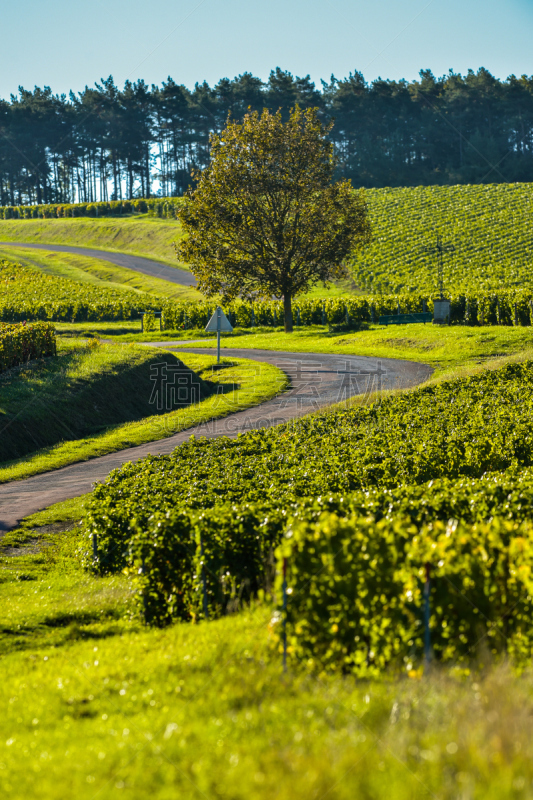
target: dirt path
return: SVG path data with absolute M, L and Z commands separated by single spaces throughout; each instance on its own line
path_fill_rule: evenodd
M 66 252 L 91 257 L 98 258 L 135 271 L 176 284 L 192 287 L 196 286 L 196 280 L 191 273 L 179 268 L 175 268 L 143 257 L 75 246 L 34 243 L 8 242 L 0 242 L 0 246 L 34 248 L 60 252 Z
M 327 406 L 367 392 L 414 386 L 426 380 L 433 371 L 429 366 L 413 362 L 352 356 L 237 349 L 224 349 L 224 357 L 241 357 L 274 364 L 290 377 L 291 389 L 256 407 L 187 430 L 161 440 L 124 450 L 27 479 L 0 485 L 0 530 L 11 530 L 23 518 L 56 503 L 89 492 L 96 481 L 103 481 L 111 470 L 129 461 L 135 461 L 149 454 L 167 454 L 192 435 L 199 437 L 236 436 L 241 432 L 282 423 Z M 179 351 L 181 342 L 163 342 L 150 345 Z M 213 349 L 187 348 L 187 352 L 213 354 Z

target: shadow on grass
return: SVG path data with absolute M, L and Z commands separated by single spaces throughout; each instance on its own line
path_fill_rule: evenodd
M 121 342 L 195 341 L 200 340 L 197 346 L 202 346 L 204 340 L 207 343 L 216 343 L 216 337 L 211 333 L 206 333 L 203 328 L 168 330 L 142 333 L 130 330 L 120 330 L 116 327 L 109 328 L 105 335 L 108 339 Z M 232 333 L 223 335 L 223 343 L 227 344 L 233 340 L 242 337 L 257 335 L 277 334 L 284 333 L 284 329 L 281 325 L 277 327 L 269 326 L 256 326 L 252 328 L 236 327 Z M 300 334 L 307 333 L 314 336 L 324 333 L 324 326 L 295 326 L 295 330 Z M 83 333 L 73 332 L 68 336 L 91 336 L 104 338 L 104 333 L 102 329 L 94 330 L 90 334 L 88 329 Z M 63 336 L 68 334 L 59 332 Z
M 88 378 L 69 374 L 75 366 L 76 353 L 60 354 L 59 359 L 33 365 L 27 372 L 0 381 L 0 462 L 12 462 L 58 443 L 77 440 L 100 433 L 115 426 L 182 409 L 201 401 L 216 393 L 226 393 L 236 390 L 233 384 L 222 385 L 190 370 L 172 353 L 155 353 L 152 358 L 139 362 L 125 361 L 89 374 Z M 228 369 L 230 364 L 220 364 L 219 369 Z
M 7 626 L 0 626 L 0 656 L 17 651 L 32 650 L 49 647 L 60 647 L 77 641 L 98 640 L 107 639 L 124 633 L 126 628 L 132 627 L 124 621 L 125 609 L 120 607 L 97 608 L 91 611 L 58 612 L 45 617 L 34 624 Z
M 98 338 L 118 336 L 129 335 L 135 335 L 142 332 L 139 321 L 139 330 L 137 331 L 131 327 L 120 327 L 116 326 L 110 327 L 99 327 L 96 329 L 88 323 L 86 328 L 80 328 L 76 330 L 59 330 L 58 332 L 61 337 L 70 338 Z
M 97 610 L 91 612 L 86 610 L 77 610 L 69 612 L 57 612 L 43 619 L 41 625 L 50 628 L 66 628 L 75 625 L 80 634 L 81 638 L 84 638 L 85 632 L 82 627 L 92 624 L 101 623 L 101 612 Z M 114 608 L 106 609 L 105 618 L 117 621 L 121 619 L 121 614 Z M 90 639 L 95 635 L 91 633 Z

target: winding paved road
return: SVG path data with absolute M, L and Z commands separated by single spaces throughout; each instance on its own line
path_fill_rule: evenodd
M 282 423 L 353 396 L 375 391 L 414 386 L 426 380 L 433 371 L 429 366 L 413 362 L 352 356 L 225 348 L 223 352 L 224 357 L 247 358 L 276 365 L 289 376 L 291 385 L 289 390 L 258 406 L 186 430 L 164 439 L 124 450 L 27 479 L 0 485 L 0 530 L 10 530 L 24 517 L 58 502 L 89 492 L 96 481 L 103 481 L 111 470 L 129 461 L 135 461 L 149 454 L 168 454 L 192 435 L 199 437 L 236 436 L 241 432 Z M 183 349 L 183 342 L 162 342 L 149 345 L 176 351 Z M 199 348 L 187 348 L 187 352 L 213 354 L 213 349 Z
M 196 279 L 191 273 L 179 268 L 175 268 L 143 257 L 75 246 L 35 243 L 7 242 L 0 242 L 0 246 L 31 248 L 42 249 L 50 251 L 72 253 L 101 259 L 138 272 L 176 284 L 192 287 L 196 286 Z

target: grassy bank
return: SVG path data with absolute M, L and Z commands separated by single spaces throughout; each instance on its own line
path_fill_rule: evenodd
M 287 335 L 282 328 L 257 328 L 253 334 L 247 329 L 236 328 L 233 333 L 224 335 L 221 340 L 222 348 L 262 349 L 292 352 L 310 352 L 385 358 L 414 361 L 430 365 L 435 369 L 433 380 L 451 378 L 486 365 L 502 363 L 509 357 L 530 357 L 533 349 L 533 328 L 497 326 L 474 327 L 460 326 L 439 326 L 414 324 L 398 326 L 370 326 L 368 330 L 352 333 L 333 333 L 321 326 L 296 329 L 293 334 Z M 202 329 L 141 333 L 137 322 L 119 323 L 64 323 L 56 325 L 61 337 L 93 336 L 116 342 L 179 342 L 183 352 L 190 348 L 214 348 L 217 344 L 212 334 L 206 334 Z
M 533 675 L 516 676 L 504 665 L 460 673 L 436 668 L 421 678 L 356 682 L 352 678 L 282 671 L 280 654 L 270 648 L 268 626 L 271 611 L 268 603 L 215 622 L 176 625 L 164 630 L 145 630 L 131 615 L 133 599 L 125 577 L 94 578 L 81 571 L 76 551 L 80 538 L 74 533 L 35 533 L 35 542 L 0 560 L 0 595 L 4 611 L 0 639 L 0 702 L 5 710 L 0 720 L 0 777 L 4 794 L 14 800 L 30 796 L 40 800 L 59 800 L 74 795 L 79 798 L 152 797 L 164 800 L 171 797 L 292 798 L 372 799 L 475 798 L 529 798 L 533 777 Z
M 179 222 L 149 217 L 145 215 L 137 215 L 120 219 L 114 218 L 87 218 L 32 220 L 0 220 L 0 241 L 70 244 L 81 247 L 88 247 L 131 254 L 153 259 L 169 265 L 188 269 L 187 265 L 177 263 L 172 243 L 181 237 Z
M 179 364 L 177 357 L 171 353 L 126 345 L 99 345 L 95 342 L 89 347 L 63 342 L 59 359 L 29 365 L 21 370 L 9 372 L 0 383 L 0 405 L 3 429 L 2 451 L 5 455 L 0 466 L 0 483 L 20 479 L 144 443 L 161 439 L 210 419 L 219 418 L 267 400 L 285 387 L 287 380 L 281 371 L 269 365 L 259 365 L 246 360 L 225 359 L 218 369 L 213 357 L 188 354 L 181 360 L 203 387 L 201 401 L 192 405 L 158 413 L 154 403 L 150 403 L 153 387 L 150 366 L 164 362 Z M 20 453 L 9 460 L 9 453 Z
M 0 375 L 0 409 L 1 431 L 0 458 L 2 462 L 26 459 L 36 450 L 97 435 L 111 427 L 138 421 L 157 412 L 154 404 L 150 402 L 153 388 L 151 367 L 163 361 L 170 369 L 183 366 L 176 356 L 170 353 L 160 353 L 140 347 L 125 345 L 100 345 L 94 341 L 88 344 L 60 341 L 57 357 L 32 361 Z M 208 397 L 216 388 L 214 383 L 204 381 L 188 369 L 185 374 L 189 383 L 197 382 L 202 399 Z
M 0 259 L 6 259 L 10 261 L 37 268 L 46 274 L 69 279 L 82 283 L 89 283 L 102 287 L 117 289 L 132 289 L 139 293 L 146 293 L 173 300 L 201 299 L 201 295 L 193 289 L 156 278 L 116 265 L 104 260 L 83 255 L 19 247 L 1 246 L 0 251 Z
M 130 254 L 150 258 L 168 265 L 188 270 L 188 264 L 176 260 L 173 244 L 182 235 L 179 222 L 137 215 L 120 219 L 115 218 L 105 219 L 82 218 L 37 220 L 0 220 L 0 242 L 18 242 L 48 244 L 60 244 L 100 249 L 105 251 Z M 182 287 L 137 273 L 96 259 L 66 253 L 47 253 L 43 255 L 34 249 L 14 248 L 4 245 L 0 247 L 0 257 L 38 266 L 49 273 L 84 281 L 89 276 L 175 299 L 203 299 L 201 294 L 190 287 Z M 340 296 L 359 292 L 352 278 L 346 278 L 331 285 L 329 290 L 319 286 L 312 289 L 307 296 L 314 297 Z

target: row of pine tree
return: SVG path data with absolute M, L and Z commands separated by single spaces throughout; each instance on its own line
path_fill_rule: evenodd
M 0 205 L 58 202 L 85 202 L 151 196 L 155 190 L 164 196 L 181 196 L 191 183 L 191 169 L 201 169 L 209 160 L 209 134 L 222 130 L 229 115 L 240 120 L 248 108 L 286 111 L 297 103 L 302 107 L 318 107 L 326 119 L 335 118 L 332 135 L 340 161 L 340 170 L 357 186 L 375 187 L 533 180 L 533 77 L 513 76 L 502 82 L 484 68 L 462 75 L 451 72 L 438 79 L 427 69 L 413 82 L 378 79 L 368 84 L 361 73 L 355 72 L 344 79 L 332 78 L 317 88 L 308 75 L 301 79 L 277 68 L 265 82 L 247 72 L 232 80 L 224 78 L 214 87 L 198 82 L 192 91 L 169 78 L 162 85 L 149 87 L 144 81 L 127 82 L 121 90 L 111 77 L 77 94 L 55 96 L 50 88 L 27 90 L 21 87 L 18 95 L 0 102 Z

